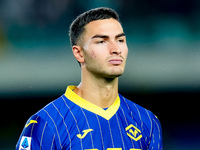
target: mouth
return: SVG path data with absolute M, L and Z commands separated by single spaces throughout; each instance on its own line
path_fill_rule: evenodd
M 123 63 L 123 60 L 119 58 L 115 58 L 108 61 L 108 62 L 113 65 L 119 65 Z

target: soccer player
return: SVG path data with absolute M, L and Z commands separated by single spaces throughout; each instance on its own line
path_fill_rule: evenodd
M 103 7 L 90 10 L 78 16 L 71 24 L 69 33 L 74 56 L 80 65 L 81 73 L 81 83 L 77 86 L 68 86 L 65 93 L 60 97 L 43 108 L 28 120 L 20 137 L 16 147 L 17 150 L 104 150 L 162 150 L 162 139 L 161 126 L 157 117 L 150 111 L 130 101 L 118 93 L 118 77 L 124 73 L 125 66 L 128 50 L 126 42 L 126 37 L 121 24 L 117 13 L 113 9 Z

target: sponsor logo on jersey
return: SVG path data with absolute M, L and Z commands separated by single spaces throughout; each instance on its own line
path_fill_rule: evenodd
M 31 150 L 31 137 L 22 136 L 20 143 L 20 145 L 19 150 Z
M 136 141 L 137 141 L 142 138 L 142 135 L 140 130 L 133 125 L 132 124 L 130 125 L 127 127 L 126 127 L 125 131 L 126 129 L 126 134 L 132 139 Z
M 77 137 L 81 139 L 85 138 L 85 136 L 90 132 L 94 130 L 92 129 L 85 129 L 87 130 L 83 130 L 83 135 L 79 134 L 77 134 Z
M 29 123 L 28 122 L 25 126 L 26 129 L 30 124 L 39 123 L 35 120 L 30 120 Z

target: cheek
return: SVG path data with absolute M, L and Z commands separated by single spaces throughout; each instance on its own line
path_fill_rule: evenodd
M 85 61 L 87 65 L 91 66 L 95 65 L 98 61 L 97 58 L 98 60 L 97 55 L 94 51 L 92 51 L 88 53 L 85 53 Z
M 103 62 L 105 58 L 104 58 L 106 54 L 102 52 L 102 51 L 100 48 L 99 50 L 95 50 L 91 51 L 90 55 L 90 59 L 91 59 L 97 63 L 103 63 Z
M 90 58 L 92 59 L 96 59 L 96 53 L 95 55 L 94 51 L 92 51 L 91 54 Z

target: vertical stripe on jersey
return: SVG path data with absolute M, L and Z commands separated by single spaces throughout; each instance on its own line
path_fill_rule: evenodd
M 86 120 L 87 125 L 89 129 L 91 129 L 89 123 L 85 114 L 82 108 L 80 106 L 82 113 L 83 113 Z M 90 131 L 91 140 L 93 149 L 94 149 L 94 146 L 92 134 Z
M 126 126 L 128 126 L 128 122 L 125 115 L 123 108 L 120 106 L 120 108 L 122 111 L 126 124 Z
M 151 140 L 152 133 L 152 121 L 149 114 L 147 110 L 146 111 L 148 116 L 151 124 L 150 135 L 149 136 Z M 150 139 L 148 144 L 150 144 L 151 141 Z
M 137 110 L 141 123 L 141 127 L 143 130 L 143 123 L 140 112 L 137 106 L 136 105 L 135 103 L 134 105 Z M 140 145 L 143 150 L 142 142 L 140 139 Z
M 116 117 L 119 129 L 122 141 L 123 147 L 124 150 L 125 150 L 124 140 L 122 135 L 122 131 L 120 125 L 117 114 L 116 113 Z
M 81 133 L 79 128 L 78 125 L 77 121 L 72 111 L 71 110 L 71 109 L 67 104 L 64 98 L 63 99 L 63 95 L 62 98 L 66 106 L 69 110 L 72 116 L 73 117 L 76 124 L 77 129 L 80 135 L 80 133 Z M 83 150 L 82 139 L 80 139 L 81 147 L 82 150 Z
M 154 133 L 152 134 L 153 142 L 154 144 L 155 142 Z
M 53 122 L 58 136 L 59 142 L 61 149 L 64 148 L 62 146 L 60 137 L 58 131 L 57 127 L 54 121 L 47 111 L 43 108 L 43 109 L 52 121 Z
M 127 127 L 129 125 L 126 117 L 124 111 L 122 107 L 120 105 L 120 108 L 122 111 L 126 124 Z M 131 141 L 133 148 L 134 146 L 134 144 L 132 140 Z
M 139 110 L 135 104 L 134 105 L 137 110 L 141 123 L 141 128 L 143 128 L 143 122 L 141 118 L 141 114 L 140 114 Z
M 137 106 L 134 104 L 134 106 L 136 109 L 138 113 L 139 119 L 140 117 L 141 125 L 142 130 L 143 128 L 143 123 L 140 112 Z M 129 107 L 124 97 L 123 98 L 124 102 L 126 103 L 127 107 L 131 112 L 131 116 L 133 120 L 132 112 Z M 126 122 L 126 123 L 128 127 L 127 119 L 126 119 L 124 111 L 120 105 L 120 109 L 121 108 Z M 140 139 L 140 146 L 143 150 L 142 142 Z M 132 140 L 131 141 L 134 148 L 134 144 Z M 136 123 L 136 128 L 137 126 L 137 121 Z
M 129 106 L 126 101 L 124 97 L 122 97 L 124 102 L 125 102 L 126 105 L 128 109 L 131 113 L 131 117 L 133 120 L 133 116 L 132 111 L 131 111 Z
M 96 113 L 96 116 L 99 126 L 101 137 L 102 142 L 103 150 L 105 150 L 104 145 L 103 138 L 102 131 L 99 119 Z
M 161 139 L 161 135 L 160 137 L 161 133 L 160 128 L 158 124 L 155 120 L 154 118 L 153 120 L 155 123 L 158 129 L 159 133 L 159 139 Z
M 71 139 L 67 125 L 65 122 L 64 118 L 58 109 L 54 104 L 52 101 L 52 104 L 55 108 L 61 117 L 62 117 L 63 123 L 65 125 L 69 139 L 70 143 L 70 150 L 71 150 Z
M 53 150 L 53 145 L 55 137 L 55 133 L 52 140 L 51 150 Z
M 30 137 L 32 137 L 33 129 L 35 124 L 34 123 L 31 129 L 31 132 Z M 37 116 L 35 120 L 37 121 L 37 120 L 39 116 Z
M 108 121 L 109 129 L 111 137 L 112 145 L 114 149 L 114 143 L 112 135 L 112 133 L 109 120 Z
M 153 120 L 155 123 L 158 129 L 159 135 L 159 140 L 161 140 L 161 135 L 160 137 L 161 133 L 160 128 L 156 121 L 153 119 Z M 158 149 L 160 149 L 160 143 L 158 143 Z
M 42 146 L 42 142 L 44 133 L 47 123 L 47 120 L 46 122 L 43 129 L 40 142 L 40 150 L 41 150 Z
M 130 109 L 129 105 L 127 104 L 127 102 L 126 102 L 125 98 L 123 97 L 123 99 L 129 111 L 130 110 L 131 113 L 131 117 L 133 119 L 133 115 L 132 115 L 133 114 L 132 111 Z M 140 120 L 141 121 L 141 128 L 143 128 L 143 122 L 141 118 L 141 116 L 138 108 L 136 107 L 136 105 L 134 104 L 135 107 L 136 107 L 137 110 L 139 115 L 139 114 Z M 142 141 L 140 140 L 140 146 L 141 146 L 141 148 L 143 149 L 143 146 L 142 146 Z M 134 148 L 134 144 L 133 141 L 131 139 L 132 144 Z M 124 115 L 124 112 L 123 109 L 121 108 Z M 136 123 L 136 126 L 137 126 L 137 123 Z M 125 116 L 125 115 L 124 116 Z M 125 117 L 126 118 L 126 117 Z M 126 122 L 127 122 L 127 121 Z M 128 125 L 127 126 L 128 126 Z

